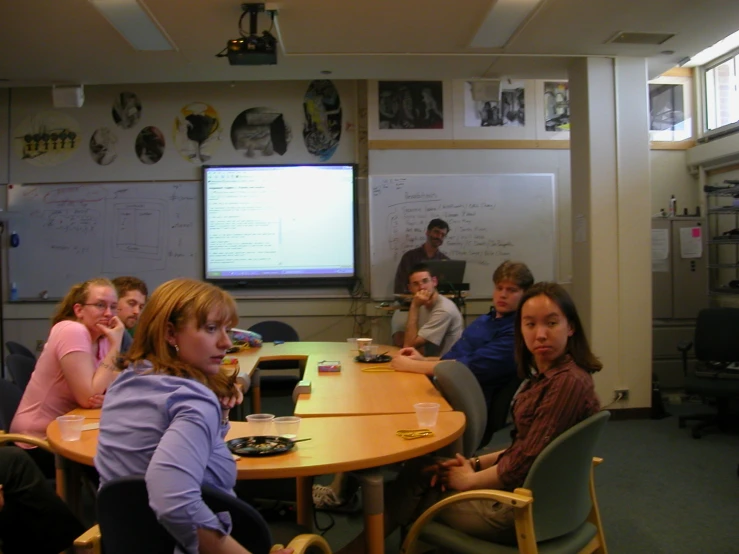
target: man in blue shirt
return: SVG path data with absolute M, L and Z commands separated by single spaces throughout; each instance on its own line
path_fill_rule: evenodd
M 391 365 L 397 371 L 421 373 L 432 376 L 435 365 L 441 360 L 456 360 L 467 366 L 477 378 L 482 388 L 488 406 L 494 393 L 516 375 L 516 365 L 514 357 L 514 317 L 523 293 L 535 282 L 533 276 L 525 263 L 506 261 L 497 268 L 493 275 L 494 288 L 493 295 L 493 305 L 489 313 L 479 317 L 464 331 L 461 337 L 443 357 L 424 357 L 414 348 L 402 348 L 394 358 Z

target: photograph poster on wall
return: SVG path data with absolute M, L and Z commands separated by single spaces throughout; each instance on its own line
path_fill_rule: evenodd
M 569 91 L 567 82 L 554 82 L 546 81 L 544 84 L 544 102 L 545 130 L 553 132 L 570 130 Z
M 444 129 L 442 81 L 378 81 L 378 112 L 379 120 L 378 125 L 380 129 Z
M 525 123 L 525 86 L 523 81 L 465 81 L 465 127 L 523 127 Z

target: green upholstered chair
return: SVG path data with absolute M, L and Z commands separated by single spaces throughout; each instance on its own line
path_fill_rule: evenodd
M 450 456 L 454 456 L 453 449 L 467 457 L 471 457 L 480 445 L 488 420 L 488 413 L 484 395 L 477 379 L 471 371 L 461 362 L 451 360 L 438 363 L 434 368 L 434 380 L 438 389 L 454 410 L 464 412 L 466 419 L 466 425 L 462 440 L 461 449 L 458 444 L 453 444 L 451 449 L 443 451 Z
M 539 553 L 546 554 L 585 553 L 596 552 L 605 554 L 607 550 L 595 494 L 593 467 L 602 460 L 593 457 L 596 444 L 610 415 L 609 411 L 601 411 L 564 432 L 547 446 L 536 459 L 522 487 L 512 492 L 493 490 L 479 490 L 463 492 L 440 501 L 422 514 L 409 530 L 400 554 L 413 554 L 418 540 L 458 553 L 467 554 Z M 478 499 L 501 502 L 514 507 L 517 547 L 488 542 L 472 537 L 434 520 L 440 510 L 452 503 Z

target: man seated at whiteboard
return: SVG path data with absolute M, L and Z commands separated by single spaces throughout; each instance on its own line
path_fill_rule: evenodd
M 436 288 L 438 283 L 437 277 L 433 275 L 426 264 L 416 264 L 411 270 L 408 279 L 408 289 L 413 295 L 408 313 L 404 336 L 404 347 L 411 347 L 423 351 L 426 356 L 442 356 L 448 352 L 461 336 L 464 326 L 462 316 L 457 306 L 449 299 L 439 294 Z
M 425 232 L 426 240 L 420 247 L 405 252 L 401 258 L 396 271 L 394 283 L 394 294 L 399 295 L 407 293 L 408 278 L 411 270 L 415 265 L 430 260 L 449 260 L 448 256 L 439 250 L 449 232 L 449 226 L 443 219 L 435 218 L 430 221 Z M 391 331 L 394 344 L 400 347 L 404 346 L 404 333 L 407 320 L 407 313 L 397 309 L 392 316 Z
M 514 328 L 515 314 L 523 294 L 534 282 L 533 274 L 525 264 L 518 262 L 505 261 L 495 271 L 493 275 L 494 288 L 493 295 L 493 305 L 488 313 L 479 317 L 464 330 L 461 337 L 448 352 L 440 357 L 425 357 L 414 347 L 403 347 L 392 360 L 391 366 L 398 371 L 421 373 L 432 376 L 434 368 L 440 360 L 455 360 L 461 362 L 470 369 L 480 383 L 488 407 L 495 392 L 509 383 L 512 378 L 516 378 L 516 366 L 514 358 Z
M 120 320 L 124 323 L 126 330 L 123 335 L 120 353 L 125 354 L 132 344 L 133 334 L 145 304 L 148 291 L 146 284 L 140 279 L 130 276 L 121 276 L 112 280 L 118 295 L 117 314 Z

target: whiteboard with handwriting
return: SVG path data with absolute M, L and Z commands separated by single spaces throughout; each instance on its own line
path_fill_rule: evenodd
M 8 185 L 8 210 L 15 215 L 9 222 L 9 231 L 17 233 L 18 246 L 8 248 L 9 281 L 17 285 L 19 300 L 37 299 L 44 290 L 50 299 L 62 298 L 72 284 L 98 276 L 134 275 L 144 280 L 150 291 L 163 282 L 175 277 L 202 277 L 202 255 L 199 207 L 201 203 L 200 182 L 150 182 L 71 185 Z
M 370 224 L 371 294 L 374 299 L 389 299 L 393 297 L 393 280 L 398 263 L 403 253 L 424 243 L 427 223 L 432 219 L 441 218 L 449 224 L 451 230 L 440 250 L 451 258 L 466 260 L 465 282 L 470 284 L 469 298 L 490 298 L 492 293 L 492 273 L 499 264 L 508 259 L 525 262 L 530 268 L 536 280 L 552 280 L 555 274 L 555 225 L 554 174 L 515 174 L 459 175 L 384 175 L 370 177 L 370 192 L 369 196 Z

